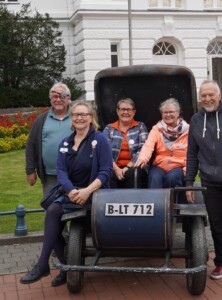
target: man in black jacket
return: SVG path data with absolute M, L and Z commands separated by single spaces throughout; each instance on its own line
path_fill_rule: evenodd
M 43 194 L 46 195 L 51 188 L 55 185 L 57 180 L 56 173 L 56 166 L 58 147 L 61 140 L 72 133 L 71 126 L 71 119 L 69 109 L 71 98 L 70 90 L 64 83 L 55 83 L 49 91 L 49 96 L 51 104 L 51 107 L 49 111 L 41 114 L 37 117 L 29 134 L 26 146 L 26 168 L 27 182 L 31 185 L 35 185 L 38 176 L 41 181 L 43 189 Z
M 220 128 L 222 128 L 222 112 L 221 93 L 217 82 L 208 79 L 201 84 L 199 93 L 202 107 L 191 119 L 188 140 L 187 162 L 186 179 L 186 186 L 188 187 L 192 186 L 198 171 L 200 176 L 202 186 L 207 188 L 207 191 L 205 195 L 205 202 L 210 224 L 212 236 L 214 242 L 215 252 L 215 257 L 214 262 L 216 267 L 210 275 L 212 279 L 217 279 L 222 278 L 222 133 Z M 187 191 L 186 194 L 188 202 L 192 204 L 195 200 L 193 191 Z

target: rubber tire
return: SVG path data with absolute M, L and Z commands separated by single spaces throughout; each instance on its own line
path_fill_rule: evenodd
M 68 243 L 67 250 L 67 264 L 70 265 L 84 265 L 85 261 L 84 253 L 85 245 L 85 238 L 83 224 L 82 219 L 78 220 L 72 220 L 70 226 Z M 78 293 L 82 289 L 84 281 L 84 272 L 80 271 L 67 271 L 67 286 L 70 292 L 73 293 Z
M 194 217 L 190 219 L 191 223 L 190 230 L 186 232 L 185 243 L 185 248 L 188 252 L 188 256 L 185 261 L 186 261 L 186 268 L 191 268 L 196 267 L 202 265 L 207 265 L 208 250 L 207 249 L 206 236 L 204 222 L 203 218 L 199 217 Z M 199 295 L 203 293 L 205 289 L 207 276 L 207 269 L 202 271 L 198 272 L 191 274 L 191 273 L 186 275 L 187 285 L 188 291 L 189 289 L 190 294 L 195 295 Z

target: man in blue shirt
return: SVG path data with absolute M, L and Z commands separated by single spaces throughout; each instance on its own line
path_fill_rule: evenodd
M 64 83 L 55 83 L 49 91 L 49 96 L 51 104 L 51 107 L 49 111 L 39 115 L 35 121 L 29 135 L 26 145 L 26 167 L 27 181 L 31 186 L 35 184 L 37 179 L 37 174 L 40 179 L 42 184 L 44 197 L 48 193 L 51 188 L 55 185 L 57 180 L 56 175 L 56 165 L 58 149 L 58 145 L 64 137 L 68 136 L 72 133 L 71 126 L 71 121 L 69 109 L 71 101 L 71 94 L 69 88 Z

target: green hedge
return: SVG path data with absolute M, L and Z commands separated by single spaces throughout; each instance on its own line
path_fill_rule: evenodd
M 54 83 L 50 83 L 46 86 L 42 87 L 38 87 L 35 89 L 29 89 L 25 88 L 18 90 L 11 88 L 5 87 L 0 85 L 0 108 L 7 108 L 30 107 L 48 107 L 50 102 L 49 97 L 49 90 Z M 76 79 L 68 77 L 62 80 L 63 83 L 67 84 L 71 92 L 72 100 L 75 100 L 86 92 L 80 88 Z

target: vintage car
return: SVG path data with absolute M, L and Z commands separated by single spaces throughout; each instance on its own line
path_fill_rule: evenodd
M 115 189 L 99 190 L 93 193 L 92 206 L 90 210 L 83 208 L 78 211 L 63 215 L 63 222 L 70 221 L 67 249 L 67 265 L 57 264 L 58 269 L 67 270 L 67 281 L 68 289 L 72 292 L 78 292 L 83 288 L 84 272 L 101 272 L 105 271 L 180 274 L 186 274 L 187 288 L 191 294 L 196 295 L 203 293 L 206 283 L 207 272 L 206 268 L 208 256 L 205 231 L 206 221 L 206 212 L 203 200 L 204 190 L 198 184 L 194 188 L 197 198 L 197 203 L 192 205 L 178 202 L 178 195 L 185 192 L 187 188 L 163 189 Z M 122 97 L 130 97 L 136 102 L 136 119 L 144 122 L 149 130 L 160 119 L 159 106 L 161 102 L 171 97 L 177 98 L 181 105 L 183 118 L 188 122 L 197 108 L 196 88 L 194 76 L 190 70 L 181 66 L 159 65 L 136 65 L 102 70 L 95 76 L 95 98 L 101 130 L 107 124 L 116 120 L 116 104 Z M 118 266 L 110 267 L 98 264 L 100 257 L 147 257 L 158 256 L 163 257 L 163 267 L 122 267 Z M 181 230 L 185 233 L 185 249 L 176 249 L 174 241 L 175 231 L 179 222 Z M 170 266 L 171 257 L 181 257 L 185 259 L 185 268 L 175 268 Z M 85 264 L 86 256 L 94 256 L 93 264 Z M 92 245 L 86 243 L 88 238 L 92 238 Z

